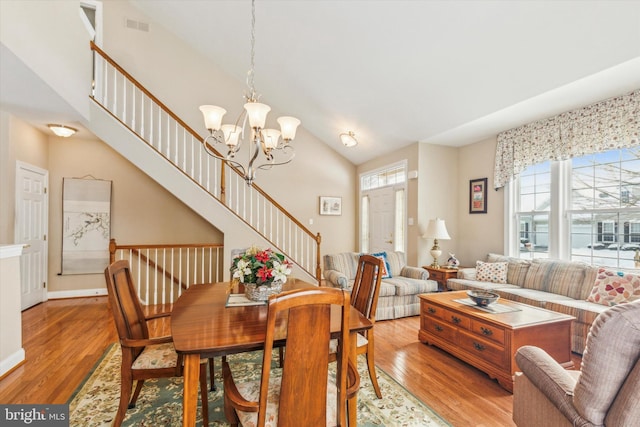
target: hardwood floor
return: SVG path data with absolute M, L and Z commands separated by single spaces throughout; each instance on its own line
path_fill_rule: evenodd
M 118 340 L 111 314 L 108 310 L 106 296 L 49 301 L 31 308 L 23 312 L 23 344 L 27 357 L 26 362 L 0 380 L 0 403 L 66 403 L 110 343 Z M 418 342 L 419 316 L 408 318 L 377 322 L 375 328 L 376 364 L 454 426 L 511 426 L 512 395 L 480 371 L 436 348 Z M 578 367 L 581 359 L 575 354 L 574 361 Z

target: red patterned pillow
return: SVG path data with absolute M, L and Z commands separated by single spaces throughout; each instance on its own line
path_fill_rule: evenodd
M 596 277 L 593 289 L 587 300 L 588 301 L 608 306 L 612 306 L 622 303 L 640 299 L 640 275 L 603 268 L 599 268 Z
M 507 284 L 507 276 L 508 262 L 498 262 L 488 263 L 480 261 L 477 261 L 476 266 L 476 280 L 486 282 L 490 282 L 503 284 Z

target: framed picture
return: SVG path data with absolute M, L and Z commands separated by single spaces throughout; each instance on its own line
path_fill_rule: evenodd
M 487 213 L 487 178 L 478 179 L 470 180 L 469 214 L 483 213 Z
M 341 208 L 342 202 L 341 197 L 330 197 L 320 196 L 319 200 L 320 210 L 320 215 L 341 215 Z

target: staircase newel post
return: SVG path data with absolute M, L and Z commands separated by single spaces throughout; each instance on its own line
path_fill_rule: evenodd
M 115 261 L 115 257 L 116 247 L 117 247 L 116 242 L 114 238 L 111 238 L 109 244 L 109 252 L 110 264 L 114 262 Z
M 321 236 L 319 232 L 318 232 L 316 236 L 316 246 L 317 244 L 316 253 L 316 278 L 318 282 L 319 285 L 321 285 L 321 272 L 320 261 L 321 257 L 320 252 Z

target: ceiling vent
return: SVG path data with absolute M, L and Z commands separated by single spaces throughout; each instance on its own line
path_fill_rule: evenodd
M 128 28 L 145 32 L 149 32 L 149 24 L 145 22 L 142 22 L 127 18 L 125 18 L 125 26 Z

